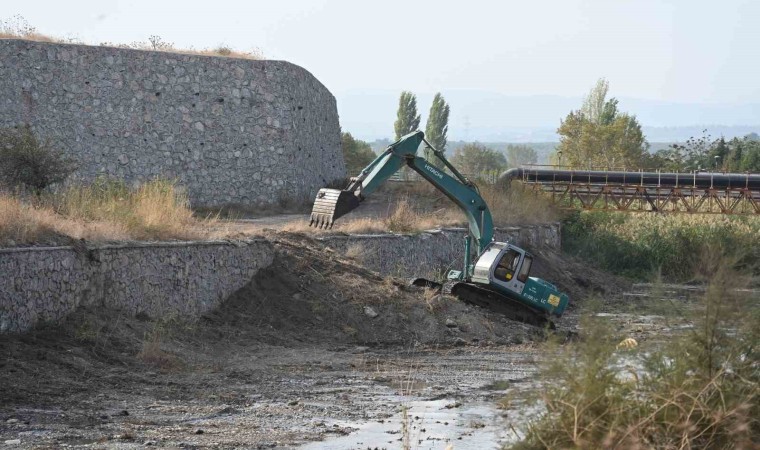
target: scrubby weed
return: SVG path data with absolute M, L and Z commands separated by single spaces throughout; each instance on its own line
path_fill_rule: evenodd
M 406 233 L 418 230 L 417 223 L 419 216 L 407 199 L 402 199 L 397 205 L 393 213 L 389 215 L 385 222 L 389 231 Z
M 745 279 L 732 270 L 733 257 L 711 263 L 712 277 L 704 297 L 694 311 L 694 328 L 655 348 L 627 348 L 615 345 L 620 339 L 599 319 L 584 318 L 581 341 L 557 350 L 557 357 L 551 359 L 544 371 L 545 389 L 542 396 L 547 411 L 530 425 L 523 440 L 512 449 L 544 449 L 567 448 L 581 449 L 644 448 L 673 449 L 751 449 L 760 439 L 760 355 L 757 350 L 759 317 L 758 305 L 737 289 Z
M 165 372 L 175 371 L 181 369 L 184 365 L 183 361 L 176 355 L 164 349 L 165 342 L 184 324 L 175 317 L 169 317 L 153 322 L 152 329 L 146 332 L 142 343 L 142 349 L 137 353 L 137 358 L 147 364 L 155 367 Z
M 651 213 L 618 213 L 585 211 L 575 213 L 564 222 L 562 230 L 562 244 L 565 251 L 591 261 L 598 266 L 615 273 L 641 279 L 649 278 L 653 272 L 659 271 L 666 279 L 681 281 L 705 278 L 699 269 L 703 264 L 702 256 L 719 260 L 725 255 L 742 254 L 735 264 L 739 269 L 754 266 L 760 261 L 760 217 L 719 216 L 715 215 L 667 215 Z M 706 245 L 719 250 L 717 254 L 703 255 L 703 249 Z

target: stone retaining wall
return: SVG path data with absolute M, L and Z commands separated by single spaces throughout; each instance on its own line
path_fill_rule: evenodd
M 271 264 L 274 253 L 272 245 L 263 240 L 233 242 L 168 243 L 114 246 L 78 250 L 72 247 L 7 249 L 0 250 L 0 333 L 25 331 L 42 322 L 58 322 L 80 306 L 101 306 L 125 311 L 130 314 L 145 313 L 152 317 L 172 316 L 195 317 L 216 307 L 231 294 L 251 280 L 258 270 Z
M 449 269 L 462 269 L 464 253 L 464 239 L 467 233 L 467 229 L 454 228 L 427 232 L 414 235 L 367 235 L 331 236 L 320 239 L 336 251 L 350 254 L 367 267 L 384 275 L 391 275 L 403 277 L 442 277 Z M 496 241 L 511 242 L 530 251 L 536 251 L 543 248 L 559 251 L 561 246 L 560 223 L 513 227 L 497 229 L 494 237 Z
M 0 127 L 30 125 L 35 133 L 75 159 L 79 168 L 72 179 L 87 181 L 104 174 L 135 183 L 158 177 L 176 179 L 186 188 L 193 206 L 219 206 L 228 204 L 259 206 L 311 201 L 319 188 L 345 175 L 335 97 L 308 70 L 284 61 L 264 61 L 107 47 L 0 39 Z

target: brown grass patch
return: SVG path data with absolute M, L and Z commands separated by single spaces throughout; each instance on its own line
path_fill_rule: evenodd
M 138 41 L 127 44 L 105 42 L 99 43 L 100 46 L 172 53 L 207 56 L 225 57 L 242 59 L 261 60 L 265 59 L 262 53 L 257 47 L 250 51 L 240 51 L 223 44 L 218 45 L 217 47 L 205 49 L 184 48 L 176 48 L 174 43 L 165 41 L 159 36 L 153 35 L 146 41 Z M 0 20 L 0 39 L 20 39 L 38 42 L 88 45 L 75 38 L 60 38 L 40 33 L 21 16 L 17 15 L 7 20 Z
M 185 240 L 211 238 L 210 230 L 216 225 L 216 218 L 199 219 L 194 217 L 186 196 L 171 182 L 163 180 L 150 181 L 134 189 L 128 189 L 124 183 L 111 180 L 99 180 L 88 186 L 74 186 L 60 193 L 40 198 L 25 199 L 11 194 L 0 194 L 0 245 L 7 246 L 38 243 L 58 245 L 65 244 L 71 238 L 95 241 L 148 240 L 180 239 Z
M 137 355 L 137 358 L 149 365 L 157 368 L 163 372 L 173 372 L 181 369 L 184 365 L 181 359 L 175 355 L 166 351 L 161 348 L 161 343 L 160 339 L 154 336 L 144 342 L 142 349 Z

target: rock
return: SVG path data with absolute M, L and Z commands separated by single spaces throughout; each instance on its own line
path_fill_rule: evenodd
M 197 429 L 194 433 L 194 434 L 199 435 L 204 434 L 204 430 L 202 429 Z
M 296 301 L 300 301 L 303 299 L 303 295 L 299 292 L 292 294 L 292 299 Z
M 157 445 L 157 441 L 152 440 L 148 440 L 143 443 L 144 446 L 153 446 Z
M 18 422 L 18 419 L 12 418 L 6 421 L 7 424 L 13 424 Z
M 21 443 L 20 439 L 12 439 L 10 440 L 5 440 L 4 443 L 6 445 L 20 445 Z
M 468 343 L 464 339 L 460 337 L 456 337 L 453 341 L 453 344 L 456 346 L 464 346 Z
M 377 317 L 379 315 L 378 314 L 373 308 L 369 306 L 365 306 L 364 308 L 364 312 L 366 316 L 373 319 Z
M 299 404 L 299 400 L 295 399 L 297 400 L 293 400 L 289 402 L 288 401 L 288 406 L 295 406 Z
M 446 327 L 453 328 L 454 328 L 458 327 L 457 323 L 453 320 L 451 318 L 447 318 L 445 323 Z

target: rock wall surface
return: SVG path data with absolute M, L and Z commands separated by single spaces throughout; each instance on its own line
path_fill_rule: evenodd
M 464 255 L 464 239 L 467 233 L 466 229 L 453 228 L 411 235 L 365 235 L 331 236 L 321 239 L 330 247 L 341 253 L 346 253 L 354 257 L 365 266 L 382 274 L 404 277 L 442 277 L 449 269 L 461 269 Z M 510 242 L 522 247 L 529 251 L 536 251 L 543 248 L 559 251 L 561 247 L 560 223 L 496 229 L 494 239 L 501 242 Z
M 231 242 L 170 243 L 112 246 L 81 250 L 72 247 L 0 249 L 0 333 L 25 331 L 42 322 L 57 322 L 80 306 L 101 306 L 124 311 L 130 314 L 146 313 L 151 317 L 177 316 L 189 318 L 196 317 L 216 307 L 231 294 L 251 280 L 258 270 L 271 264 L 274 253 L 272 245 L 264 240 Z
M 157 177 L 176 178 L 185 187 L 194 206 L 218 206 L 228 204 L 252 206 L 311 200 L 321 186 L 345 176 L 336 103 L 332 94 L 308 71 L 285 61 L 264 61 L 104 47 L 0 39 L 0 127 L 30 124 L 37 135 L 75 158 L 79 166 L 76 178 L 90 180 L 105 173 L 134 183 Z

